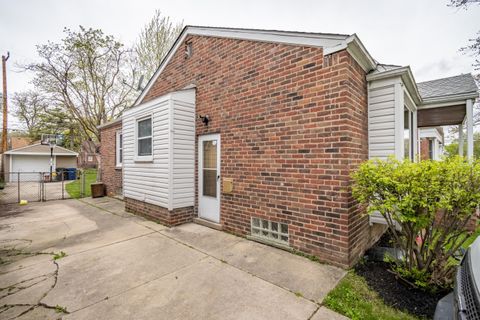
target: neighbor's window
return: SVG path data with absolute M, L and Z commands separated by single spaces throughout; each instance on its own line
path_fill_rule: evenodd
M 141 157 L 144 156 L 152 156 L 152 117 L 137 121 L 137 155 Z
M 117 167 L 121 167 L 122 166 L 123 158 L 123 136 L 121 131 L 117 131 L 116 134 L 116 165 Z
M 91 155 L 87 156 L 87 162 L 93 162 L 93 156 L 89 156 Z
M 413 112 L 408 109 L 409 108 L 404 107 L 404 158 L 413 160 L 413 126 Z

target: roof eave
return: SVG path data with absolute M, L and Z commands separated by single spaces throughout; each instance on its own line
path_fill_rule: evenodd
M 475 99 L 479 97 L 479 93 L 476 91 L 471 91 L 473 92 L 468 92 L 466 93 L 449 95 L 433 97 L 425 98 L 422 99 L 422 105 L 427 105 L 443 103 L 454 102 L 461 100 Z
M 408 66 L 403 67 L 378 73 L 371 74 L 367 75 L 367 81 L 371 81 L 385 79 L 395 77 L 401 77 L 403 82 L 407 88 L 408 92 L 412 95 L 412 97 L 417 105 L 422 104 L 422 99 L 419 92 L 417 85 L 410 67 Z
M 116 119 L 108 122 L 101 125 L 97 126 L 97 129 L 101 130 L 102 129 L 109 128 L 107 127 L 113 126 L 123 121 L 121 116 Z
M 347 45 L 346 48 L 350 55 L 357 61 L 364 71 L 368 73 L 376 68 L 377 64 L 356 34 L 351 35 L 346 41 Z

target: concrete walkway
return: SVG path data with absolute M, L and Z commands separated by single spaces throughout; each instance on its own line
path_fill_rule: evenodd
M 187 224 L 171 229 L 125 212 L 122 201 L 109 198 L 55 201 L 43 203 L 33 203 L 26 206 L 0 206 L 0 319 L 248 319 L 346 319 L 320 305 L 322 300 L 344 275 L 344 270 L 313 262 L 299 256 L 195 224 Z

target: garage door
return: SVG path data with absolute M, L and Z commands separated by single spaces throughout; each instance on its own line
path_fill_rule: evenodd
M 50 156 L 44 155 L 34 155 L 30 156 L 26 155 L 12 155 L 12 173 L 10 181 L 17 181 L 18 177 L 17 172 L 21 172 L 20 177 L 20 181 L 38 181 L 40 178 L 40 172 L 50 172 Z

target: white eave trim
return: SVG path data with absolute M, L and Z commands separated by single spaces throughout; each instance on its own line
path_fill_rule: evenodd
M 14 152 L 8 151 L 4 153 L 10 155 L 41 155 L 50 156 L 50 153 L 42 152 Z M 62 153 L 54 152 L 53 155 L 56 156 L 70 156 L 74 157 L 78 156 L 78 153 Z
M 50 152 L 35 152 L 21 151 L 35 146 L 41 145 L 41 143 L 38 143 L 30 145 L 19 148 L 13 149 L 5 152 L 5 154 L 37 154 L 41 155 L 42 154 L 46 154 L 50 155 Z M 56 149 L 58 149 L 66 151 L 67 152 L 54 152 L 55 155 L 63 155 L 78 156 L 78 153 L 75 152 L 65 148 L 59 146 L 55 146 Z
M 418 90 L 417 85 L 410 67 L 406 66 L 407 67 L 402 67 L 386 71 L 375 73 L 370 74 L 366 76 L 367 81 L 371 81 L 378 80 L 395 77 L 401 77 L 403 82 L 415 103 L 418 105 L 422 103 L 422 99 Z
M 474 92 L 465 93 L 461 94 L 450 95 L 427 98 L 422 99 L 422 104 L 419 108 L 428 108 L 434 106 L 440 107 L 443 106 L 450 106 L 456 104 L 462 104 L 466 103 L 466 100 L 471 99 L 475 99 L 479 97 L 479 93 L 474 91 Z
M 273 43 L 279 43 L 291 45 L 296 45 L 325 48 L 337 46 L 353 36 L 296 32 L 243 29 L 219 28 L 192 26 L 186 26 L 181 33 L 161 63 L 159 67 L 151 78 L 142 92 L 137 98 L 133 106 L 139 105 L 153 85 L 180 46 L 182 46 L 186 37 L 190 35 L 215 37 Z
M 366 49 L 356 34 L 352 34 L 354 35 L 349 36 L 346 40 L 339 44 L 335 46 L 329 47 L 324 48 L 324 55 L 329 55 L 338 52 L 342 50 L 346 50 L 359 64 L 365 72 L 370 72 L 376 68 L 377 64 L 373 58 Z
M 114 120 L 107 122 L 96 127 L 100 130 L 111 126 L 113 126 L 117 124 L 122 122 L 122 117 L 120 116 Z

